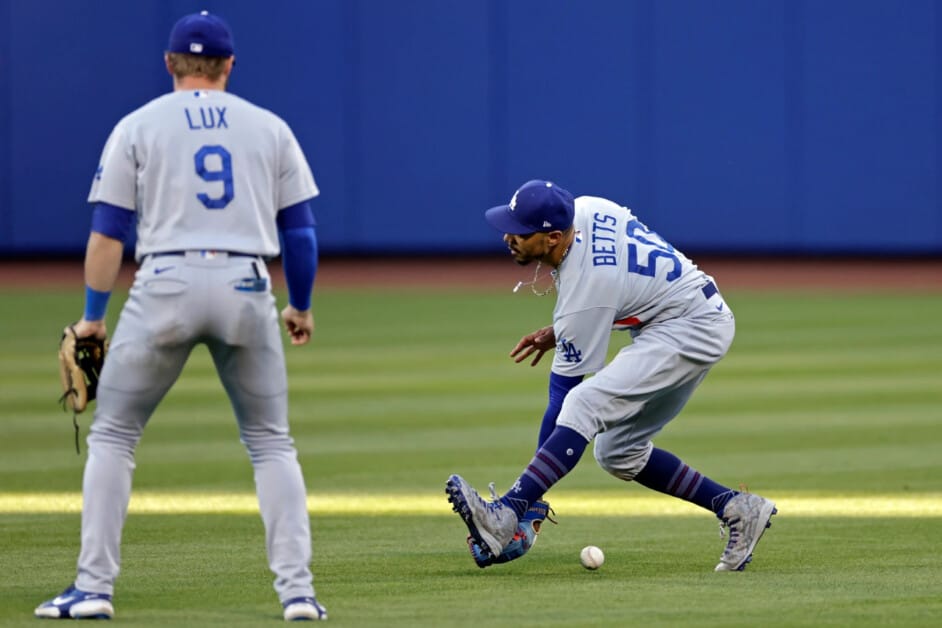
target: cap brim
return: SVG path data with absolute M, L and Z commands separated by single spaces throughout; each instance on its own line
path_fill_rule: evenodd
M 515 217 L 509 205 L 502 205 L 493 207 L 485 212 L 485 218 L 490 225 L 502 233 L 517 235 L 523 235 L 533 233 L 533 229 L 518 222 Z

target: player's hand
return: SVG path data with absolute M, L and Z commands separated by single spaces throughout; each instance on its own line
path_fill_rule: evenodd
M 81 338 L 92 336 L 104 340 L 107 336 L 107 328 L 104 320 L 94 321 L 89 321 L 83 318 L 71 326 L 74 330 L 76 337 Z
M 545 352 L 555 347 L 556 343 L 554 331 L 552 326 L 547 326 L 525 336 L 521 339 L 510 353 L 515 362 L 519 363 L 535 353 L 531 366 L 535 366 L 540 360 Z
M 302 311 L 297 310 L 294 306 L 288 305 L 282 310 L 281 315 L 285 328 L 291 339 L 292 345 L 305 345 L 310 339 L 314 329 L 314 322 L 312 314 L 310 310 Z

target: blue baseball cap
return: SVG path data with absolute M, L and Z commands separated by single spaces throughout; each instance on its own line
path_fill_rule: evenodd
M 199 13 L 188 15 L 178 20 L 171 30 L 168 47 L 168 52 L 180 53 L 216 57 L 231 57 L 234 53 L 234 46 L 231 31 L 225 21 L 207 11 L 203 11 Z
M 503 233 L 517 235 L 568 229 L 572 225 L 574 217 L 574 200 L 571 193 L 551 182 L 537 179 L 526 182 L 514 194 L 509 204 L 493 207 L 485 212 L 485 217 L 489 224 Z

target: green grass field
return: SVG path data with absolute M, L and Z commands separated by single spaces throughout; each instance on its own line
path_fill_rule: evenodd
M 515 563 L 479 570 L 466 554 L 464 527 L 448 506 L 443 489 L 446 476 L 457 471 L 482 490 L 492 480 L 503 492 L 530 459 L 545 401 L 547 366 L 515 365 L 506 355 L 520 336 L 549 320 L 553 301 L 525 294 L 456 291 L 323 289 L 316 296 L 317 333 L 307 348 L 288 347 L 292 423 L 308 485 L 315 548 L 315 587 L 335 626 L 756 626 L 935 626 L 942 616 L 942 294 L 727 293 L 738 320 L 737 341 L 688 406 L 656 442 L 718 481 L 737 487 L 740 483 L 777 501 L 780 511 L 745 573 L 712 573 L 723 546 L 715 518 L 691 505 L 613 479 L 596 466 L 590 455 L 549 496 L 560 524 L 546 527 L 534 551 Z M 206 350 L 199 348 L 149 426 L 141 443 L 115 601 L 116 621 L 129 626 L 258 626 L 281 620 L 265 559 L 261 524 L 254 503 L 251 469 Z M 55 352 L 62 323 L 81 311 L 81 294 L 7 289 L 0 323 L 0 626 L 36 625 L 31 609 L 71 583 L 78 547 L 83 456 L 74 452 L 71 419 L 56 405 L 59 389 Z M 596 573 L 580 568 L 577 552 L 588 543 L 604 548 L 607 561 Z M 108 320 L 114 323 L 123 295 L 117 295 Z M 91 415 L 83 415 L 83 439 Z

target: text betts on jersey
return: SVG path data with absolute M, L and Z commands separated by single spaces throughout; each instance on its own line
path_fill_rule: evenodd
M 593 216 L 591 240 L 593 259 L 593 266 L 609 265 L 613 266 L 617 265 L 617 261 L 614 235 L 616 232 L 617 220 L 614 216 L 601 214 L 597 212 Z M 606 242 L 612 244 L 602 244 Z

